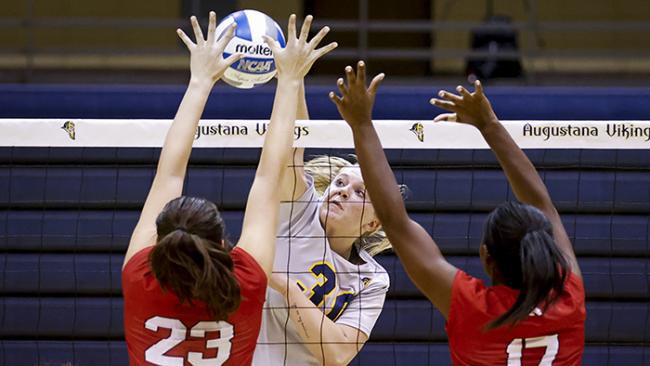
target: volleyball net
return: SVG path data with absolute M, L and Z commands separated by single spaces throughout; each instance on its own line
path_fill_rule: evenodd
M 15 119 L 1 119 L 0 132 L 0 365 L 62 364 L 128 365 L 123 337 L 123 323 L 120 276 L 124 252 L 155 173 L 157 159 L 171 120 Z M 503 121 L 504 126 L 536 165 L 557 207 L 577 253 L 587 290 L 586 363 L 606 357 L 612 361 L 634 356 L 633 360 L 650 359 L 647 343 L 650 316 L 650 121 Z M 475 127 L 454 123 L 436 123 L 426 120 L 380 120 L 374 122 L 397 180 L 411 189 L 406 204 L 411 216 L 432 235 L 449 261 L 470 274 L 485 279 L 478 256 L 484 218 L 499 202 L 515 199 L 494 157 Z M 185 194 L 204 197 L 219 205 L 233 240 L 240 234 L 243 212 L 269 120 L 203 120 L 198 128 L 185 184 Z M 352 365 L 412 365 L 449 364 L 443 318 L 410 281 L 397 257 L 388 251 L 376 259 L 387 271 L 392 285 L 369 340 Z M 307 147 L 306 157 L 322 154 L 348 156 L 354 149 L 350 128 L 342 121 L 298 121 L 294 130 L 295 146 Z

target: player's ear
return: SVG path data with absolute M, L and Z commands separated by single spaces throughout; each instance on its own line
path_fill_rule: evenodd
M 364 225 L 364 232 L 367 233 L 372 233 L 376 231 L 381 228 L 381 224 L 379 220 L 376 218 L 375 218 Z
M 479 254 L 485 272 L 490 278 L 494 278 L 496 269 L 497 271 L 496 263 L 493 257 L 489 253 L 487 246 L 482 242 L 479 249 Z

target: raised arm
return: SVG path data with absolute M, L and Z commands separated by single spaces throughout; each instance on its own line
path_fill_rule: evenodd
M 367 90 L 366 85 L 365 63 L 359 61 L 356 74 L 350 66 L 346 67 L 347 86 L 341 78 L 337 82 L 341 98 L 331 92 L 330 97 L 337 107 L 341 115 L 352 128 L 356 153 L 370 198 L 383 228 L 412 281 L 442 313 L 446 318 L 450 305 L 452 284 L 457 269 L 445 260 L 435 242 L 419 224 L 409 218 L 407 213 L 393 173 L 389 165 L 371 120 L 371 114 L 377 89 L 384 76 L 382 73 L 374 77 Z
M 267 37 L 265 39 L 273 53 L 278 73 L 277 77 L 278 81 L 272 114 L 255 177 L 248 197 L 241 235 L 238 246 L 254 257 L 269 277 L 271 272 L 274 258 L 278 214 L 281 191 L 279 187 L 283 174 L 283 169 L 291 153 L 293 140 L 293 132 L 298 106 L 298 93 L 302 80 L 313 63 L 319 58 L 336 47 L 336 43 L 331 43 L 321 48 L 315 49 L 328 31 L 329 27 L 325 27 L 308 43 L 307 38 L 312 19 L 311 15 L 306 18 L 298 38 L 296 32 L 296 15 L 291 15 L 289 19 L 286 48 L 281 48 L 277 42 Z
M 280 189 L 281 202 L 289 202 L 298 199 L 306 190 L 307 186 L 307 182 L 305 178 L 304 161 L 304 148 L 296 147 L 292 151 L 283 168 Z M 309 118 L 305 95 L 304 78 L 300 84 L 298 95 L 298 99 L 297 120 L 308 120 Z
M 517 199 L 521 202 L 538 208 L 545 214 L 552 224 L 554 237 L 556 243 L 569 262 L 574 273 L 580 276 L 580 271 L 574 251 L 559 215 L 545 186 L 537 171 L 524 152 L 520 149 L 496 116 L 489 101 L 484 94 L 480 81 L 475 81 L 475 93 L 471 93 L 461 86 L 457 87 L 458 95 L 443 91 L 439 92 L 440 99 L 432 98 L 431 103 L 452 112 L 443 114 L 436 117 L 435 121 L 455 121 L 472 125 L 478 129 L 496 156 L 510 184 Z
M 196 17 L 192 16 L 191 21 L 197 43 L 192 42 L 182 30 L 178 29 L 177 33 L 190 52 L 190 65 L 191 75 L 189 83 L 172 124 L 167 133 L 162 149 L 154 179 L 137 224 L 131 238 L 124 262 L 124 266 L 132 256 L 143 248 L 154 245 L 156 240 L 156 228 L 155 221 L 165 204 L 171 200 L 181 195 L 188 162 L 196 129 L 209 95 L 213 86 L 221 77 L 228 66 L 240 58 L 241 54 L 233 54 L 224 60 L 222 56 L 223 50 L 234 34 L 234 25 L 228 29 L 227 34 L 216 43 L 215 38 L 216 16 L 214 12 L 210 12 L 207 41 L 204 37 Z

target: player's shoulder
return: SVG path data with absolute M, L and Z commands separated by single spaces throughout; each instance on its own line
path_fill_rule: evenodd
M 305 190 L 298 198 L 293 201 L 281 202 L 281 206 L 284 205 L 291 206 L 300 203 L 310 204 L 318 201 L 321 197 L 316 190 L 314 179 L 311 175 L 305 173 L 304 178 L 305 186 Z
M 473 276 L 460 269 L 456 273 L 453 280 L 452 285 L 452 291 L 459 295 L 461 294 L 471 296 L 482 294 L 492 291 L 498 291 L 499 287 L 491 287 L 486 285 L 482 279 Z
M 359 257 L 363 260 L 364 264 L 362 266 L 367 267 L 365 266 L 372 268 L 372 270 L 378 273 L 382 273 L 387 275 L 387 271 L 385 269 L 376 258 L 369 254 L 366 250 L 360 249 L 359 251 L 358 249 Z
M 123 279 L 130 279 L 134 277 L 140 277 L 144 274 L 150 272 L 149 259 L 149 255 L 153 249 L 154 245 L 145 247 L 134 253 L 124 265 L 122 269 L 122 275 Z
M 564 286 L 564 290 L 557 301 L 554 304 L 552 308 L 563 318 L 570 318 L 572 317 L 582 322 L 586 318 L 585 293 L 582 278 L 574 273 L 569 273 Z
M 569 272 L 565 284 L 565 291 L 569 292 L 576 295 L 584 297 L 585 290 L 584 287 L 584 283 L 583 278 L 579 275 L 573 272 Z
M 482 317 L 484 314 L 498 312 L 500 311 L 502 303 L 507 302 L 506 298 L 513 294 L 505 288 L 486 286 L 483 280 L 472 276 L 460 269 L 459 269 L 455 275 L 452 285 L 451 292 L 451 302 L 448 317 L 448 321 L 449 329 L 455 329 L 463 326 L 468 320 L 474 316 L 478 316 Z M 474 320 L 468 322 L 473 326 Z
M 390 285 L 390 278 L 385 268 L 373 257 L 363 250 L 359 252 L 361 257 L 366 262 L 362 267 L 361 279 L 364 284 L 364 288 L 370 288 L 381 289 L 386 291 Z
M 265 272 L 255 258 L 244 249 L 240 247 L 236 247 L 230 251 L 230 255 L 233 261 L 234 270 L 237 272 L 242 272 L 248 275 L 256 276 L 257 277 L 261 276 L 266 278 Z
M 242 291 L 249 294 L 249 297 L 254 298 L 259 301 L 261 299 L 262 303 L 265 294 L 268 280 L 266 274 L 255 258 L 253 257 L 242 248 L 236 246 L 230 253 L 233 263 L 233 271 Z

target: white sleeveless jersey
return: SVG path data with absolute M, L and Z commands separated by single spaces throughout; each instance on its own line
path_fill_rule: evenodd
M 280 210 L 277 245 L 273 272 L 288 273 L 289 281 L 301 287 L 312 302 L 322 309 L 326 316 L 338 324 L 344 324 L 360 330 L 369 336 L 374 325 L 382 309 L 389 284 L 388 274 L 367 252 L 360 250 L 359 255 L 365 263 L 357 265 L 350 262 L 333 251 L 330 247 L 319 219 L 319 209 L 322 203 L 321 199 L 315 191 L 311 177 L 307 175 L 308 187 L 305 193 L 293 203 L 281 203 Z M 321 365 L 320 361 L 308 351 L 288 316 L 286 297 L 268 287 L 266 301 L 262 316 L 262 325 L 254 357 L 253 366 L 292 366 Z

